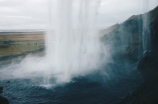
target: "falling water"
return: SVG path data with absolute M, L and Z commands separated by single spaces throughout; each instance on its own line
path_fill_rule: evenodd
M 149 23 L 150 18 L 150 14 L 148 12 L 148 7 L 149 1 L 147 0 L 140 0 L 143 1 L 139 3 L 142 4 L 138 6 L 141 7 L 142 11 L 141 9 L 141 12 L 146 13 L 139 16 L 138 17 L 138 29 L 139 27 L 138 31 L 139 37 L 138 54 L 138 57 L 139 61 L 142 57 L 143 56 L 150 55 L 151 49 L 151 33 Z
M 37 99 L 42 98 L 45 102 L 49 102 L 53 100 L 58 103 L 65 102 L 69 102 L 73 103 L 72 99 L 78 102 L 79 96 L 75 96 L 79 94 L 82 96 L 88 95 L 88 98 L 82 100 L 86 100 L 89 102 L 89 99 L 92 103 L 96 99 L 97 102 L 105 103 L 106 100 L 110 102 L 115 101 L 114 93 L 116 96 L 116 102 L 122 95 L 122 91 L 124 91 L 123 94 L 127 95 L 126 92 L 131 92 L 131 88 L 127 87 L 132 85 L 136 80 L 134 78 L 139 79 L 135 76 L 129 77 L 129 75 L 124 69 L 125 68 L 118 64 L 110 64 L 106 67 L 108 71 L 109 70 L 114 69 L 117 75 L 111 71 L 107 72 L 114 76 L 112 76 L 112 80 L 108 81 L 106 85 L 110 84 L 110 86 L 105 87 L 105 86 L 101 84 L 94 81 L 90 82 L 78 79 L 79 81 L 83 81 L 83 85 L 77 82 L 75 86 L 71 83 L 67 86 L 63 88 L 58 88 L 53 91 L 35 87 L 28 87 L 28 83 L 26 79 L 30 78 L 32 80 L 36 79 L 35 80 L 41 83 L 41 77 L 43 77 L 43 81 L 42 85 L 47 86 L 52 84 L 52 79 L 56 81 L 53 84 L 59 83 L 66 82 L 70 81 L 72 77 L 80 75 L 84 75 L 96 69 L 98 70 L 101 64 L 106 62 L 104 61 L 109 61 L 110 57 L 109 46 L 102 46 L 99 41 L 99 37 L 96 25 L 97 21 L 97 17 L 100 0 L 49 0 L 49 25 L 48 32 L 46 38 L 46 56 L 40 58 L 36 58 L 32 56 L 26 58 L 21 62 L 17 64 L 13 64 L 5 68 L 0 70 L 1 75 L 0 79 L 12 79 L 17 78 L 24 79 L 25 84 L 21 87 L 21 83 L 15 83 L 22 81 L 15 80 L 15 82 L 6 82 L 8 87 L 14 91 L 9 93 L 13 94 L 13 98 L 15 96 L 14 92 L 17 91 L 16 97 L 17 97 L 16 101 L 20 99 L 24 99 L 24 101 L 28 102 L 28 98 L 32 99 L 38 103 L 39 103 Z M 105 71 L 101 71 L 103 75 L 107 75 Z M 126 65 L 125 67 L 126 71 L 127 66 L 131 68 L 131 65 Z M 97 78 L 98 76 L 93 75 L 93 78 Z M 21 94 L 23 95 L 28 94 L 21 98 Z M 133 81 L 128 81 L 131 77 Z M 34 86 L 34 81 L 30 83 Z M 119 90 L 115 90 L 117 85 Z M 127 80 L 123 80 L 128 76 Z M 96 81 L 100 81 L 99 77 Z M 80 86 L 83 87 L 79 91 Z M 125 73 L 128 75 L 124 77 Z M 13 85 L 13 88 L 10 86 L 8 85 Z M 32 93 L 35 96 L 31 96 Z M 128 82 L 133 82 L 131 83 L 128 84 Z M 121 81 L 121 86 L 119 85 Z M 113 82 L 111 84 L 109 82 Z M 93 98 L 94 100 L 90 100 Z M 83 93 L 79 92 L 82 91 Z
M 1 69 L 0 72 L 2 74 L 0 77 L 2 79 L 14 79 L 18 78 L 23 79 L 27 78 L 29 79 L 43 78 L 42 82 L 40 81 L 41 84 L 45 86 L 58 83 L 66 82 L 70 81 L 72 77 L 89 74 L 88 73 L 98 69 L 102 63 L 107 63 L 104 61 L 109 61 L 110 56 L 108 51 L 108 47 L 102 45 L 99 41 L 99 37 L 97 27 L 97 16 L 100 3 L 100 0 L 50 0 L 48 8 L 49 8 L 49 24 L 48 31 L 46 37 L 46 56 L 39 58 L 32 56 L 28 56 L 23 60 L 19 63 L 14 63 L 8 66 Z
M 143 21 L 142 27 L 143 25 L 142 30 L 143 45 L 143 54 L 146 55 L 144 54 L 149 54 L 151 51 L 151 36 L 149 24 L 150 16 L 150 14 L 146 12 L 148 12 L 148 0 L 145 0 L 143 1 L 144 3 L 143 9 L 145 13 L 142 17 L 142 23 Z
M 47 42 L 47 51 L 46 56 L 49 61 L 49 65 L 51 70 L 46 74 L 45 73 L 44 77 L 48 77 L 50 72 L 56 75 L 57 75 L 57 79 L 61 81 L 69 81 L 72 76 L 72 75 L 79 74 L 79 73 L 84 71 L 85 73 L 89 70 L 95 69 L 98 67 L 100 60 L 99 62 L 100 55 L 99 57 L 100 51 L 100 44 L 98 38 L 98 34 L 96 28 L 96 18 L 98 13 L 98 9 L 100 2 L 100 0 L 55 0 L 49 3 L 51 3 L 51 8 L 49 9 L 50 13 L 50 27 L 47 36 L 46 40 Z M 43 78 L 48 80 L 43 80 L 48 83 L 49 83 L 49 78 Z

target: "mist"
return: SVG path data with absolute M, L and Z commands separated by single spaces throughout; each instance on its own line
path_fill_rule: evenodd
M 40 58 L 29 55 L 20 62 L 18 63 L 13 63 L 7 66 L 2 67 L 0 71 L 1 75 L 1 80 L 8 79 L 31 79 L 37 77 L 44 78 L 40 85 L 51 85 L 52 83 L 50 81 L 52 78 L 56 80 L 53 84 L 70 82 L 73 77 L 82 76 L 86 75 L 96 70 L 99 70 L 102 65 L 112 61 L 109 50 L 109 46 L 104 46 L 100 41 L 99 36 L 99 30 L 96 29 L 97 25 L 97 21 L 96 21 L 98 13 L 99 7 L 101 0 L 74 0 L 76 1 L 70 0 L 67 1 L 59 0 L 50 1 L 49 2 L 49 11 L 48 30 L 46 34 L 46 40 L 45 44 L 46 48 L 46 55 Z M 78 5 L 74 6 L 76 2 Z
M 25 2 L 19 2 L 20 7 L 15 3 L 20 0 L 16 0 L 9 2 L 11 0 L 0 0 L 0 6 L 3 2 L 3 7 L 6 12 L 0 17 L 3 21 L 0 26 L 1 29 L 9 29 L 7 30 L 0 30 L 0 93 L 4 92 L 0 98 L 4 96 L 9 103 L 15 104 L 19 103 L 21 104 L 25 103 L 50 104 L 59 103 L 74 104 L 78 103 L 85 104 L 97 103 L 106 104 L 127 104 L 132 103 L 138 100 L 146 102 L 146 96 L 143 94 L 155 96 L 156 95 L 157 81 L 157 65 L 156 61 L 158 57 L 158 50 L 157 46 L 158 42 L 157 29 L 158 6 L 153 9 L 157 2 L 156 0 L 151 1 L 145 0 L 104 0 L 37 0 L 33 1 L 29 0 L 25 0 Z M 9 11 L 13 13 L 15 15 L 9 15 Z M 153 100 L 147 95 L 148 100 Z M 18 30 L 9 30 L 10 29 L 15 29 L 18 28 Z M 27 27 L 25 30 L 19 30 Z

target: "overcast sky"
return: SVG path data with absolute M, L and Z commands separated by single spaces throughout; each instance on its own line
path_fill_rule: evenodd
M 48 10 L 49 4 L 48 0 L 0 0 L 0 30 L 5 29 L 46 29 L 48 26 L 49 14 Z M 98 27 L 103 29 L 104 28 L 108 27 L 116 23 L 121 23 L 131 16 L 134 15 L 138 14 L 143 13 L 146 11 L 148 11 L 156 7 L 158 3 L 158 0 L 101 0 L 100 9 L 99 7 L 98 23 Z

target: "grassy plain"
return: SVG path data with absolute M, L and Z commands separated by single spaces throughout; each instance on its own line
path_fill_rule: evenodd
M 13 33 L 9 32 L 1 32 L 0 35 L 0 59 L 2 59 L 2 57 L 10 56 L 15 55 L 21 55 L 25 53 L 25 54 L 30 53 L 32 52 L 40 55 L 44 55 L 44 51 L 39 51 L 41 52 L 35 51 L 38 50 L 42 49 L 44 50 L 45 46 L 44 40 L 46 39 L 44 37 L 45 33 L 43 32 L 11 32 Z

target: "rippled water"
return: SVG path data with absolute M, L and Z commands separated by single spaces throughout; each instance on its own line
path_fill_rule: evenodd
M 131 67 L 130 70 L 128 70 L 120 65 L 112 64 L 110 64 L 103 67 L 99 70 L 93 72 L 87 75 L 83 76 L 76 77 L 71 80 L 71 82 L 62 84 L 53 84 L 55 80 L 52 76 L 51 81 L 51 86 L 46 86 L 40 85 L 44 78 L 38 77 L 33 77 L 29 79 L 0 80 L 0 85 L 4 87 L 4 91 L 3 96 L 4 96 L 9 99 L 10 103 L 13 104 L 36 104 L 40 103 L 49 104 L 98 104 L 115 104 L 117 103 L 127 95 L 131 93 L 139 86 L 142 79 L 139 73 L 139 71 Z M 105 69 L 109 76 L 105 75 Z

